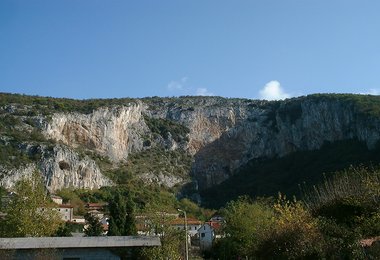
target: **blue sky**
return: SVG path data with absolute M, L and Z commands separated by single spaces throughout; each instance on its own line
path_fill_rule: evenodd
M 214 95 L 228 97 L 278 99 L 313 93 L 380 93 L 380 1 L 376 0 L 204 0 L 45 0 L 0 0 L 0 92 L 20 93 L 44 96 L 76 98 L 103 98 L 192 95 Z

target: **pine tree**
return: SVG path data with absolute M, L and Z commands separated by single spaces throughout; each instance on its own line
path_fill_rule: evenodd
M 120 193 L 121 192 L 116 192 L 114 196 L 113 195 L 113 200 L 109 202 L 109 214 L 110 212 L 109 227 L 108 236 L 119 236 L 124 234 L 125 232 L 125 226 L 126 206 L 125 201 L 123 197 Z
M 137 235 L 137 232 L 134 213 L 135 205 L 130 195 L 128 194 L 126 199 L 120 192 L 116 192 L 114 196 L 113 195 L 113 200 L 109 202 L 109 209 L 110 215 L 108 236 L 118 236 Z
M 137 233 L 135 217 L 134 213 L 135 205 L 133 201 L 129 195 L 128 198 L 126 206 L 126 213 L 124 229 L 124 235 L 137 235 Z

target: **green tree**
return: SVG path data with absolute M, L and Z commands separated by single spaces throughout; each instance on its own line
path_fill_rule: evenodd
M 119 236 L 136 235 L 137 233 L 134 211 L 135 209 L 135 205 L 130 195 L 128 194 L 126 199 L 120 191 L 116 191 L 112 199 L 109 203 L 109 211 L 110 215 L 108 236 Z
M 161 247 L 146 247 L 141 250 L 139 257 L 140 259 L 153 260 L 180 259 L 183 255 L 183 239 L 184 235 L 181 231 L 177 230 L 170 225 L 171 221 L 173 221 L 174 217 L 163 212 L 163 208 L 155 206 L 149 206 L 145 207 L 150 209 L 143 214 L 146 216 L 146 231 L 151 235 L 159 235 L 161 242 Z
M 112 200 L 109 203 L 109 211 L 110 215 L 109 222 L 109 227 L 108 236 L 119 236 L 124 234 L 125 230 L 126 207 L 125 199 L 119 191 L 117 191 L 114 195 Z
M 262 241 L 265 240 L 272 230 L 274 223 L 274 212 L 272 208 L 264 202 L 251 202 L 247 197 L 243 197 L 237 200 L 229 202 L 226 207 L 226 208 L 221 211 L 225 218 L 225 224 L 222 231 L 226 234 L 216 245 L 214 250 L 217 252 L 217 258 L 224 259 L 233 259 L 239 257 L 250 257 L 254 256 L 255 252 Z
M 129 195 L 128 198 L 126 205 L 126 213 L 124 227 L 124 234 L 122 235 L 127 235 L 131 236 L 132 235 L 137 235 L 137 231 L 135 217 L 134 211 L 135 209 L 135 205 L 133 201 Z
M 134 209 L 135 205 L 129 193 L 128 193 L 126 199 L 125 196 L 126 192 L 118 190 L 114 194 L 113 199 L 109 203 L 109 211 L 110 215 L 108 236 L 120 236 L 137 235 L 137 231 L 135 222 Z M 117 254 L 123 259 L 135 259 L 139 253 L 138 250 L 131 248 L 133 249 L 118 249 L 114 251 Z
M 71 231 L 71 227 L 70 229 L 68 222 L 66 222 L 61 225 L 60 226 L 56 232 L 55 236 L 60 237 L 72 237 Z
M 0 227 L 1 235 L 5 237 L 19 237 L 32 236 L 36 237 L 43 236 L 50 236 L 55 234 L 62 222 L 56 210 L 54 210 L 48 196 L 42 181 L 41 176 L 38 172 L 34 172 L 30 178 L 23 178 L 15 184 L 14 191 L 16 195 L 12 198 L 4 210 L 6 214 L 5 220 L 1 222 Z
M 88 225 L 85 229 L 84 232 L 86 236 L 101 236 L 103 232 L 103 228 L 98 218 L 95 216 L 89 213 L 86 213 L 85 218 Z

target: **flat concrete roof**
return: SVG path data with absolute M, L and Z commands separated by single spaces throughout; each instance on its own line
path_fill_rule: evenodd
M 140 247 L 161 246 L 161 243 L 159 237 L 149 236 L 101 236 L 97 237 L 34 237 L 12 238 L 0 238 L 0 249 L 31 249 L 52 248 L 56 249 L 63 248 L 106 248 L 129 247 Z

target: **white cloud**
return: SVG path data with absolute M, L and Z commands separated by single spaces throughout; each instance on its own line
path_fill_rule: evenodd
M 286 93 L 282 88 L 279 82 L 274 80 L 275 81 L 271 81 L 266 84 L 263 89 L 261 89 L 259 93 L 261 98 L 267 100 L 278 100 L 285 99 L 290 97 L 290 94 Z
M 171 81 L 167 86 L 167 87 L 170 91 L 174 91 L 183 90 L 185 87 L 185 85 L 188 79 L 187 77 L 183 77 L 179 80 L 175 81 Z
M 197 88 L 196 93 L 196 95 L 201 96 L 213 96 L 214 94 L 208 91 L 207 88 Z
M 210 96 L 214 95 L 213 93 L 209 92 L 207 88 L 195 88 L 189 85 L 188 81 L 188 77 L 185 76 L 178 80 L 174 80 L 168 83 L 167 88 L 170 92 L 175 92 L 175 94 L 188 95 L 194 95 L 194 94 L 198 96 Z
M 380 95 L 380 90 L 378 89 L 370 89 L 370 90 L 364 93 L 362 93 L 360 94 L 369 95 L 367 94 L 372 95 Z

